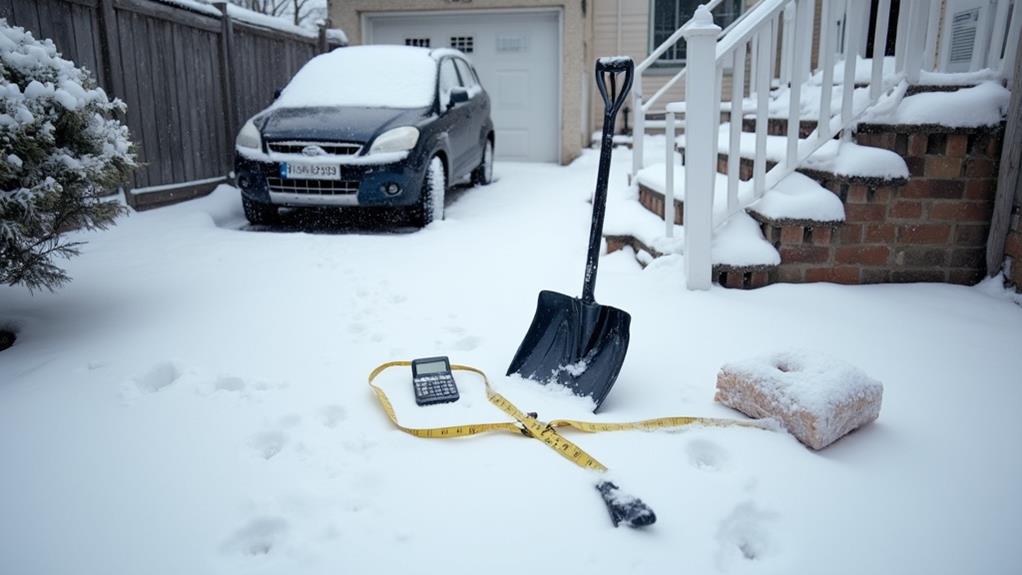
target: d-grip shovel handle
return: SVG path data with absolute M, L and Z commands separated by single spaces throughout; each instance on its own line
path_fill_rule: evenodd
M 605 104 L 600 156 L 595 194 L 593 200 L 593 213 L 582 297 L 583 303 L 594 303 L 594 292 L 605 211 L 609 173 L 613 144 L 613 136 L 616 114 L 625 101 L 631 88 L 634 71 L 634 63 L 630 57 L 597 59 L 595 81 Z M 624 78 L 618 91 L 617 76 L 624 72 Z M 607 84 L 608 77 L 610 84 L 610 91 L 608 95 Z

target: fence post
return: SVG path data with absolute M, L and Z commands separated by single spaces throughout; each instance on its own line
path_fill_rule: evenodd
M 329 51 L 329 44 L 327 36 L 327 31 L 332 25 L 330 18 L 324 18 L 321 23 L 318 30 L 318 52 L 321 54 Z
M 226 171 L 230 171 L 233 167 L 234 149 L 234 142 L 238 129 L 237 109 L 235 103 L 235 85 L 233 62 L 233 27 L 231 18 L 228 12 L 228 4 L 224 2 L 217 2 L 213 4 L 221 13 L 221 35 L 220 48 L 221 82 L 223 96 L 224 118 L 224 126 L 226 137 L 225 163 Z
M 687 44 L 686 115 L 685 208 L 683 214 L 685 233 L 685 270 L 688 289 L 709 289 L 711 285 L 712 266 L 711 249 L 713 225 L 713 205 L 717 148 L 709 144 L 715 141 L 720 117 L 720 95 L 716 90 L 716 40 L 722 28 L 713 23 L 712 13 L 701 4 L 682 32 Z

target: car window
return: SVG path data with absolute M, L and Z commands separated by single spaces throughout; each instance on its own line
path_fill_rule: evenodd
M 477 88 L 479 85 L 473 72 L 467 62 L 461 59 L 457 59 L 455 60 L 463 85 L 468 89 L 471 96 L 474 96 L 478 90 Z
M 452 59 L 447 58 L 442 61 L 440 66 L 439 79 L 439 94 L 441 109 L 446 110 L 449 103 L 451 89 L 461 85 Z

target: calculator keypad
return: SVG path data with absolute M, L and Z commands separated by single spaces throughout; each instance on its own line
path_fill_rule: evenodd
M 459 394 L 454 380 L 452 376 L 444 374 L 445 375 L 430 375 L 420 376 L 413 379 L 416 402 L 420 405 L 449 402 L 455 401 L 459 399 Z

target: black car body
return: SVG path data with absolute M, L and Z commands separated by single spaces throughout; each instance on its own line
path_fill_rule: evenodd
M 395 46 L 365 46 L 339 49 L 311 60 L 282 92 L 279 100 L 245 124 L 236 141 L 235 176 L 249 220 L 259 224 L 274 220 L 280 206 L 406 206 L 420 215 L 421 223 L 427 223 L 443 211 L 430 213 L 430 200 L 442 202 L 445 185 L 471 178 L 487 184 L 491 176 L 494 138 L 489 99 L 469 61 L 459 51 Z M 442 182 L 432 181 L 434 198 L 430 198 L 430 163 L 437 158 L 443 167 Z M 357 93 L 358 82 L 368 83 L 366 95 Z M 417 94 L 414 98 L 395 93 L 404 89 Z M 418 75 L 404 80 L 391 74 Z

